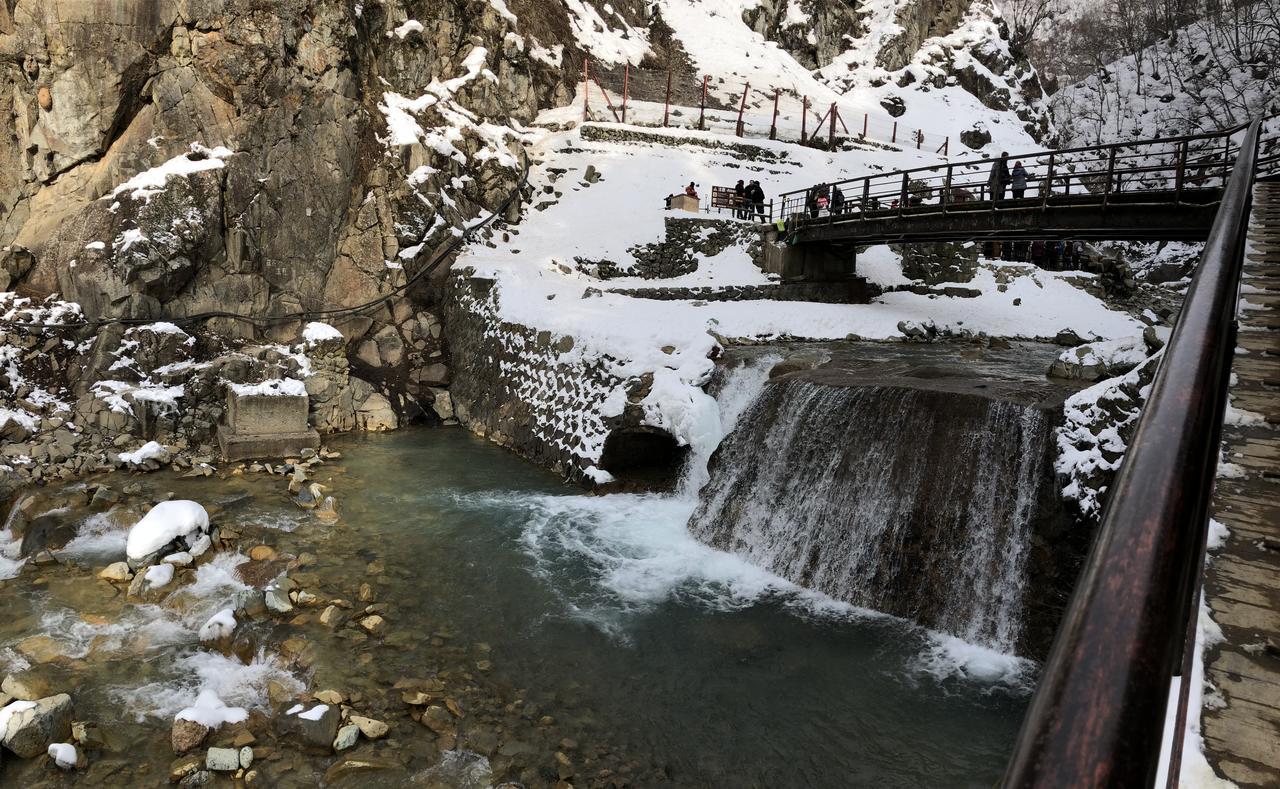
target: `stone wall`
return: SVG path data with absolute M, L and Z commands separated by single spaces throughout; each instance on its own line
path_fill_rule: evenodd
M 635 246 L 627 250 L 635 262 L 628 266 L 609 260 L 590 260 L 574 258 L 579 270 L 601 279 L 611 279 L 621 277 L 638 277 L 648 279 L 672 278 L 691 273 L 697 269 L 701 258 L 713 257 L 734 246 L 744 246 L 758 258 L 760 246 L 759 237 L 752 225 L 735 220 L 670 216 L 664 218 L 664 240 Z
M 625 400 L 639 401 L 645 381 L 626 382 L 612 371 L 614 360 L 575 352 L 574 339 L 500 320 L 492 281 L 463 274 L 451 279 L 446 320 L 451 353 L 456 362 L 450 395 L 456 419 L 472 431 L 576 482 L 592 482 L 589 472 L 599 461 L 611 431 L 639 426 L 639 415 L 610 395 L 624 385 L 629 392 Z

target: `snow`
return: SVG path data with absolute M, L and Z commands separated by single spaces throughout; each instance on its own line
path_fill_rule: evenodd
M 319 721 L 329 709 L 328 704 L 319 704 L 306 711 L 296 713 L 296 717 L 310 721 Z M 292 708 L 297 709 L 298 707 Z
M 394 33 L 399 39 L 403 39 L 411 33 L 415 32 L 421 34 L 424 29 L 423 25 L 417 20 L 410 19 L 394 29 Z
M 255 384 L 229 384 L 232 391 L 239 396 L 306 396 L 305 384 L 300 380 L 293 378 L 273 379 Z
M 124 193 L 129 193 L 134 200 L 148 201 L 163 190 L 168 179 L 174 176 L 189 176 L 196 173 L 224 167 L 227 159 L 233 155 L 232 151 L 222 146 L 208 148 L 198 143 L 192 143 L 189 153 L 177 156 L 157 166 L 139 173 L 115 188 L 101 199 L 113 199 Z M 135 230 L 125 231 L 130 240 L 124 242 L 123 250 L 142 239 L 140 231 Z
M 104 242 L 100 241 L 95 241 L 87 243 L 84 247 L 84 249 L 99 251 L 104 250 L 106 246 Z
M 227 638 L 234 632 L 237 623 L 233 609 L 226 608 L 213 615 L 201 628 L 199 632 L 199 639 L 204 642 L 221 640 Z
M 127 557 L 134 560 L 140 560 L 156 552 L 179 538 L 183 538 L 190 544 L 200 533 L 208 530 L 209 520 L 206 510 L 196 502 L 188 500 L 172 500 L 158 503 L 130 530 L 126 546 Z
M 66 770 L 74 769 L 78 762 L 78 754 L 75 746 L 69 743 L 53 743 L 48 746 L 47 751 L 48 756 L 53 759 L 56 766 L 61 769 Z
M 584 0 L 563 0 L 569 15 L 569 23 L 575 38 L 580 47 L 589 51 L 593 59 L 609 65 L 619 65 L 626 63 L 637 66 L 645 56 L 651 52 L 648 40 L 648 30 L 631 27 L 621 16 L 615 14 L 614 19 L 606 20 L 595 7 Z M 663 13 L 665 18 L 666 10 L 664 6 Z
M 518 22 L 518 18 L 508 7 L 505 0 L 488 0 L 489 5 L 502 17 L 514 25 Z
M 153 440 L 146 443 L 138 449 L 132 452 L 120 453 L 119 457 L 122 462 L 137 465 L 141 464 L 148 460 L 163 457 L 167 452 L 164 446 Z
M 217 693 L 210 689 L 205 689 L 200 691 L 194 705 L 183 709 L 175 715 L 175 720 L 186 720 L 195 722 L 205 726 L 210 729 L 215 729 L 225 723 L 233 724 L 242 722 L 248 718 L 248 712 L 244 708 L 227 706 L 219 697 Z
M 302 337 L 305 345 L 310 346 L 332 339 L 342 340 L 344 337 L 340 331 L 331 325 L 323 322 L 314 321 L 306 324 L 303 331 Z
M 144 577 L 147 588 L 152 589 L 157 589 L 166 586 L 171 583 L 174 577 L 174 565 L 166 563 L 153 565 L 146 570 Z
M 19 700 L 12 702 L 0 709 L 0 738 L 4 737 L 7 732 L 10 718 L 14 715 L 36 707 L 36 702 Z

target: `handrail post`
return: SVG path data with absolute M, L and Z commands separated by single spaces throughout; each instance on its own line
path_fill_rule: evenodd
M 941 203 L 943 209 L 943 213 L 946 214 L 950 200 L 952 177 L 952 166 L 950 163 L 947 165 Z
M 903 172 L 899 202 L 899 216 L 903 213 L 906 207 L 908 194 L 909 180 L 909 175 L 905 172 Z
M 1184 186 L 1188 147 L 1188 143 L 1184 141 L 1178 145 L 1177 163 L 1175 179 L 1175 204 L 1180 203 Z
M 1115 163 L 1117 155 L 1117 147 L 1111 146 L 1110 151 L 1106 176 L 1106 182 L 1104 190 L 1103 204 L 1103 208 L 1107 207 L 1112 189 L 1112 180 L 1115 170 Z
M 863 192 L 861 200 L 861 209 L 860 213 L 862 221 L 865 221 L 867 216 L 867 212 L 870 206 L 870 198 L 869 194 L 870 182 L 870 177 L 865 177 L 863 180 Z
M 1041 195 L 1041 205 L 1042 209 L 1047 207 L 1047 204 L 1052 191 L 1052 185 L 1055 171 L 1056 157 L 1052 152 L 1049 157 L 1047 176 L 1044 182 L 1043 191 Z

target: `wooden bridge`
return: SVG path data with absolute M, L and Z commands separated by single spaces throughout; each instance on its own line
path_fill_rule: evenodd
M 791 246 L 823 247 L 845 259 L 846 272 L 852 273 L 853 248 L 882 243 L 943 241 L 1053 239 L 1206 241 L 1241 148 L 1245 126 L 1215 133 L 1021 154 L 1014 156 L 949 163 L 814 185 L 808 189 L 781 195 L 777 218 L 785 219 L 785 239 Z M 1280 168 L 1280 136 L 1262 140 L 1258 154 L 1258 172 L 1273 172 Z M 1019 183 L 996 183 L 992 174 L 1003 165 L 1012 173 L 1017 162 L 1025 173 Z

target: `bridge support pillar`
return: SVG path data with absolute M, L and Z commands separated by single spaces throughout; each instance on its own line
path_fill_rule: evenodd
M 826 244 L 787 245 L 775 229 L 765 233 L 763 252 L 763 268 L 765 272 L 779 275 L 784 282 L 835 282 L 848 281 L 855 278 L 855 255 L 852 250 L 843 251 Z

